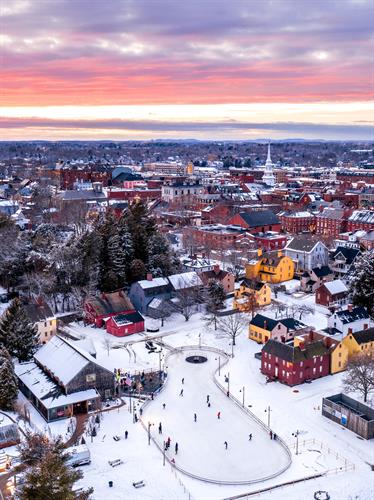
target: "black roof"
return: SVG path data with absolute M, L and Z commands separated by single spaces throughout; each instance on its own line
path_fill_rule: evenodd
M 329 350 L 322 341 L 318 341 L 308 344 L 302 349 L 298 347 L 271 339 L 263 347 L 262 351 L 273 355 L 279 357 L 279 358 L 288 362 L 294 362 L 298 363 L 302 361 L 327 354 Z
M 25 304 L 24 307 L 27 315 L 31 322 L 35 323 L 40 321 L 44 321 L 48 318 L 53 317 L 53 313 L 49 306 L 45 303 L 39 304 L 33 303 Z
M 370 329 L 363 330 L 352 334 L 358 344 L 361 344 L 370 342 L 374 342 L 374 328 L 368 328 Z
M 268 210 L 260 210 L 262 211 L 242 212 L 239 213 L 240 216 L 245 222 L 249 227 L 258 227 L 268 225 L 272 225 L 281 224 L 278 218 L 272 211 Z
M 360 252 L 358 249 L 351 248 L 342 246 L 338 246 L 335 251 L 333 255 L 333 259 L 335 259 L 338 254 L 340 253 L 345 257 L 347 264 L 352 264 L 352 263 Z
M 357 308 L 353 308 L 351 312 L 348 309 L 336 312 L 335 315 L 337 315 L 344 325 L 361 319 L 369 319 L 369 315 L 367 311 L 364 307 L 355 307 Z
M 316 245 L 319 241 L 311 238 L 307 236 L 296 236 L 289 242 L 285 248 L 285 250 L 290 249 L 290 250 L 294 250 L 302 252 L 310 252 Z
M 260 314 L 256 314 L 250 323 L 251 325 L 268 330 L 269 331 L 274 329 L 278 322 L 272 318 L 267 317 Z M 266 324 L 266 328 L 265 329 L 265 324 Z
M 320 278 L 327 276 L 330 274 L 332 274 L 332 272 L 329 266 L 322 266 L 320 267 L 316 267 L 312 269 L 312 270 L 317 277 Z
M 127 321 L 133 323 L 138 323 L 144 321 L 144 318 L 139 312 L 135 311 L 131 312 L 114 316 L 113 319 L 118 323 L 125 321 Z
M 300 321 L 297 320 L 293 318 L 285 318 L 278 321 L 283 324 L 289 330 L 296 330 L 304 328 L 306 328 L 307 325 L 306 325 Z
M 246 278 L 245 278 L 241 281 L 240 286 L 245 286 L 253 290 L 260 291 L 263 287 L 266 284 L 260 281 L 254 280 L 253 280 Z

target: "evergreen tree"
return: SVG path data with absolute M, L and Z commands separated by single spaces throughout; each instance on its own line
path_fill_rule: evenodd
M 59 500 L 83 500 L 88 499 L 93 491 L 92 489 L 76 493 L 73 488 L 76 482 L 84 476 L 82 472 L 71 468 L 66 464 L 69 456 L 60 437 L 55 440 L 50 440 L 41 434 L 27 434 L 25 442 L 20 445 L 21 457 L 21 464 L 20 469 L 26 467 L 25 474 L 25 481 L 18 487 L 16 496 L 20 500 L 48 499 Z
M 8 352 L 5 348 L 0 348 L 0 410 L 13 410 L 15 403 L 17 399 L 18 391 L 18 383 L 17 378 L 14 371 L 14 367 L 12 361 Z
M 176 257 L 170 246 L 170 245 L 165 236 L 160 233 L 156 233 L 149 239 L 149 257 L 148 270 L 155 276 L 166 276 L 180 272 L 180 261 Z
M 134 258 L 142 261 L 146 266 L 149 258 L 149 241 L 156 232 L 157 230 L 156 224 L 153 218 L 151 217 L 145 204 L 141 202 L 135 202 L 131 204 L 124 214 L 124 216 L 132 238 L 134 253 Z
M 38 337 L 37 328 L 31 324 L 22 303 L 19 299 L 14 299 L 2 317 L 0 323 L 0 344 L 6 348 L 11 356 L 17 357 L 20 362 L 30 360 L 36 350 L 38 343 Z
M 354 272 L 350 284 L 350 291 L 353 303 L 358 306 L 362 306 L 366 308 L 370 316 L 374 318 L 374 250 L 367 251 L 357 258 L 354 265 Z
M 131 282 L 133 282 L 141 280 L 145 278 L 146 276 L 146 269 L 144 263 L 139 259 L 135 259 L 131 262 L 130 267 L 130 269 L 129 274 Z
M 123 249 L 121 238 L 119 233 L 116 233 L 109 237 L 108 244 L 108 255 L 110 263 L 110 275 L 113 276 L 113 281 L 116 285 L 112 289 L 122 288 L 126 285 L 126 278 L 127 256 Z

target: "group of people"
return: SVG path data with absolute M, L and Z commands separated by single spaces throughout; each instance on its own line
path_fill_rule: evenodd
M 163 443 L 165 443 L 164 446 L 165 451 L 167 451 L 170 447 L 171 443 L 171 439 L 169 436 L 166 441 Z M 178 454 L 179 446 L 177 441 L 175 444 L 174 450 L 175 448 L 175 454 Z M 160 424 L 161 426 L 161 423 Z

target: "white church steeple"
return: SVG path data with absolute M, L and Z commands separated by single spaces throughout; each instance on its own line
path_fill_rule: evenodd
M 270 186 L 274 186 L 275 184 L 275 177 L 273 171 L 273 164 L 271 159 L 270 148 L 270 141 L 268 145 L 268 150 L 267 157 L 265 165 L 265 171 L 263 176 L 262 179 L 263 182 Z

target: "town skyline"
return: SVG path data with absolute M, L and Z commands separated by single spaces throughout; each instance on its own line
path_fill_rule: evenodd
M 2 25 L 2 90 L 0 98 L 0 129 L 3 140 L 138 140 L 165 138 L 175 139 L 226 140 L 280 139 L 295 138 L 339 140 L 373 140 L 373 36 L 371 22 L 374 11 L 372 2 L 363 0 L 300 2 L 288 1 L 244 2 L 237 0 L 229 4 L 221 1 L 190 2 L 187 6 L 170 2 L 123 1 L 97 2 L 75 1 L 74 6 L 66 0 L 52 2 L 4 1 L 1 9 Z

